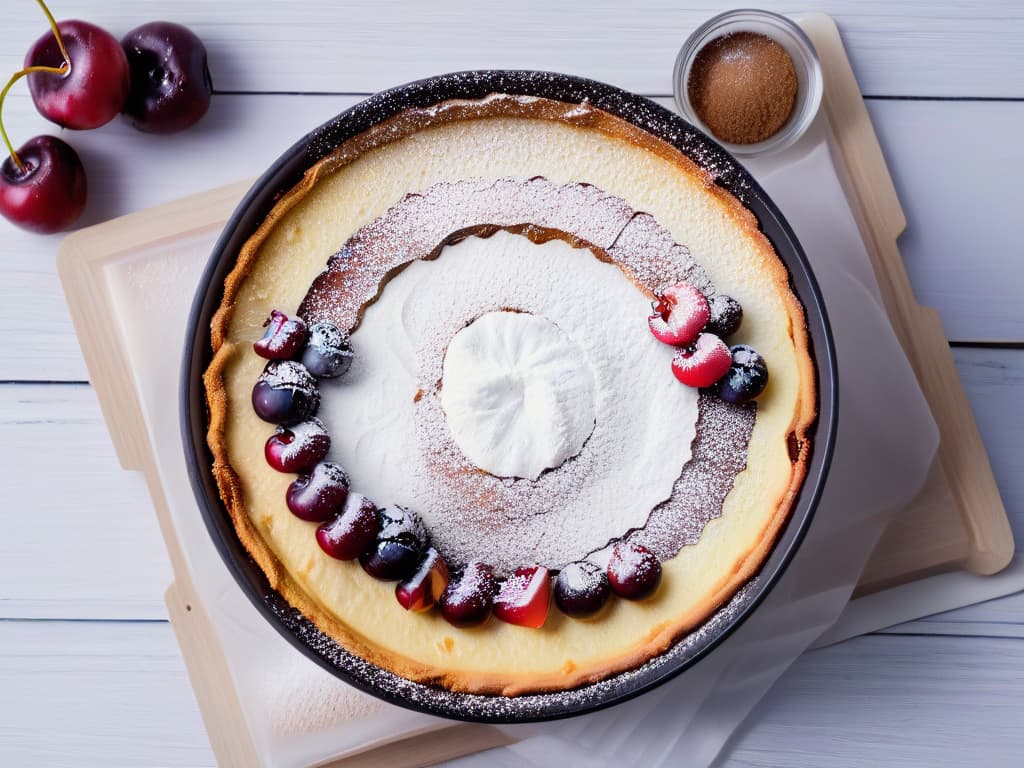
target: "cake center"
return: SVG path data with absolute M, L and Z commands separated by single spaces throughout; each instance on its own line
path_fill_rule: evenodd
M 496 311 L 485 313 L 453 336 L 445 354 L 440 398 L 449 429 L 456 444 L 474 465 L 495 476 L 536 480 L 544 470 L 554 468 L 578 454 L 596 426 L 595 379 L 582 348 L 555 324 L 546 318 L 522 312 Z

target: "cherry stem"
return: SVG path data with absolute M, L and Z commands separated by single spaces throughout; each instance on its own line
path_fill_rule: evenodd
M 24 173 L 27 168 L 16 152 L 2 123 L 2 108 L 6 95 L 18 80 L 31 73 L 45 73 L 65 76 L 70 72 L 71 62 L 56 21 L 43 0 L 36 0 L 46 17 L 57 43 L 64 62 L 59 67 L 37 66 L 31 66 L 18 71 L 9 80 L 0 93 L 0 134 L 19 173 Z
M 69 70 L 71 64 L 70 57 L 64 43 L 57 24 L 52 14 L 43 0 L 36 0 L 47 19 L 55 38 L 62 56 L 64 64 Z

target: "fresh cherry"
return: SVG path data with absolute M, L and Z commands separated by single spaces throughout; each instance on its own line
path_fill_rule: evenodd
M 732 359 L 729 349 L 719 337 L 709 333 L 701 333 L 693 344 L 678 350 L 672 359 L 672 370 L 679 382 L 692 387 L 709 387 L 727 373 L 732 363 Z
M 364 496 L 350 491 L 346 497 L 340 513 L 317 528 L 316 537 L 318 543 L 325 553 L 339 560 L 351 560 L 367 552 L 375 542 L 379 528 L 379 520 L 376 505 Z
M 512 576 L 503 583 L 494 601 L 494 613 L 497 618 L 508 623 L 533 628 L 541 628 L 545 622 L 549 608 L 551 591 L 550 584 L 550 574 L 547 568 L 539 565 L 517 568 Z
M 313 325 L 310 329 L 308 342 L 301 358 L 302 362 L 313 375 L 322 378 L 332 378 L 344 374 L 350 367 L 354 356 L 347 335 L 331 323 L 321 322 Z
M 307 339 L 307 328 L 305 322 L 299 317 L 289 319 L 286 314 L 274 309 L 265 324 L 266 330 L 263 337 L 253 344 L 254 351 L 263 358 L 275 360 L 284 360 L 294 358 Z
M 207 62 L 207 51 L 201 40 L 187 27 L 172 22 L 156 21 L 139 26 L 127 33 L 121 42 L 131 73 L 131 87 L 124 109 L 125 116 L 136 129 L 152 133 L 172 133 L 186 129 L 200 120 L 209 109 L 212 91 L 212 82 Z
M 428 610 L 440 599 L 450 580 L 450 572 L 444 559 L 436 549 L 430 547 L 426 551 L 422 560 L 413 575 L 396 586 L 396 599 L 405 609 L 420 612 Z
M 607 568 L 607 573 L 611 589 L 618 595 L 629 600 L 639 600 L 651 595 L 657 588 L 661 579 L 662 567 L 657 557 L 645 547 L 627 542 L 619 542 L 613 549 Z
M 746 403 L 760 395 L 768 383 L 768 369 L 764 358 L 752 348 L 746 345 L 736 345 L 731 348 L 731 366 L 719 383 L 717 389 L 719 397 L 726 402 L 737 404 Z
M 710 309 L 710 318 L 706 330 L 723 339 L 727 338 L 735 333 L 741 325 L 743 317 L 743 312 L 741 304 L 730 296 L 723 294 L 716 294 L 709 303 Z
M 87 192 L 86 176 L 78 155 L 67 143 L 53 136 L 43 135 L 32 138 L 19 149 L 17 153 L 6 158 L 0 168 L 0 213 L 18 226 L 39 233 L 53 233 L 69 228 L 79 218 L 85 207 Z
M 421 559 L 423 548 L 427 539 L 425 527 L 417 514 L 401 506 L 390 506 L 378 511 L 380 522 L 380 528 L 377 534 L 376 543 L 360 556 L 361 565 L 370 575 L 382 580 L 403 580 L 410 576 L 415 570 Z
M 315 380 L 301 364 L 293 361 L 271 361 L 267 365 L 254 386 L 252 397 L 253 408 L 258 416 L 265 421 L 290 426 L 309 419 L 316 411 L 319 405 L 319 391 Z
M 477 560 L 470 562 L 459 576 L 450 582 L 443 593 L 439 602 L 443 616 L 448 622 L 457 627 L 469 627 L 483 623 L 489 616 L 497 590 L 497 584 L 491 566 Z
M 329 462 L 320 462 L 314 466 L 309 474 L 301 475 L 289 485 L 286 494 L 286 502 L 288 507 L 295 516 L 310 522 L 326 522 L 342 509 L 347 497 L 350 483 L 347 475 L 340 465 Z
M 587 561 L 581 561 L 568 564 L 559 573 L 555 581 L 554 596 L 556 604 L 563 613 L 573 617 L 583 617 L 592 615 L 601 609 L 606 603 L 610 595 L 611 589 L 606 572 L 595 564 Z
M 657 297 L 657 301 L 653 307 L 654 311 L 649 317 L 648 321 L 651 332 L 658 340 L 667 344 L 679 346 L 692 343 L 708 322 L 710 315 L 709 305 L 705 296 L 698 289 L 687 283 L 681 282 L 664 289 Z
M 265 457 L 268 464 L 279 472 L 301 472 L 307 470 L 326 456 L 330 447 L 330 437 L 325 426 L 319 419 L 312 418 L 289 427 L 278 426 L 276 431 L 268 439 L 265 445 Z
M 52 30 L 39 38 L 26 55 L 24 66 L 66 70 L 61 74 L 50 72 L 32 72 L 28 75 L 30 92 L 38 110 L 44 117 L 66 128 L 77 129 L 91 129 L 104 125 L 120 113 L 128 95 L 130 82 L 128 61 L 120 44 L 111 34 L 96 25 L 81 20 L 67 20 L 55 25 L 60 38 Z

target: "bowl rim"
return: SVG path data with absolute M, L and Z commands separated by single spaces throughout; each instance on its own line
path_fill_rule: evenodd
M 575 76 L 532 70 L 471 70 L 421 79 L 380 92 L 346 109 L 293 144 L 254 183 L 230 217 L 216 243 L 197 286 L 185 333 L 179 384 L 179 424 L 190 484 L 205 524 L 219 554 L 237 584 L 259 613 L 293 646 L 330 673 L 365 692 L 402 707 L 455 720 L 490 723 L 539 722 L 583 714 L 629 700 L 672 679 L 707 656 L 743 623 L 779 581 L 807 532 L 821 496 L 834 451 L 837 423 L 838 390 L 834 341 L 821 293 L 806 257 L 789 224 L 752 176 L 717 143 L 679 116 L 645 98 L 607 84 Z M 242 244 L 253 234 L 281 194 L 295 186 L 306 170 L 350 137 L 406 108 L 429 106 L 451 98 L 478 99 L 494 93 L 539 97 L 572 103 L 588 102 L 666 141 L 714 174 L 715 182 L 735 195 L 754 215 L 790 274 L 790 286 L 804 307 L 816 373 L 818 406 L 806 476 L 785 524 L 756 576 L 740 590 L 745 598 L 715 631 L 675 659 L 670 656 L 687 638 L 637 668 L 570 692 L 594 690 L 594 696 L 575 697 L 556 692 L 513 697 L 462 694 L 404 680 L 347 652 L 271 589 L 263 572 L 244 549 L 221 499 L 212 472 L 212 457 L 206 442 L 208 414 L 202 377 L 211 360 L 210 322 L 223 297 L 224 280 Z M 389 675 L 397 680 L 381 683 Z

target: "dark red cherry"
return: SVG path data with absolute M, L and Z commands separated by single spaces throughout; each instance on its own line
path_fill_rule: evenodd
M 207 51 L 201 40 L 187 27 L 167 21 L 155 21 L 140 26 L 127 33 L 121 41 L 131 73 L 131 87 L 124 109 L 125 116 L 136 129 L 152 133 L 172 133 L 186 129 L 200 120 L 209 109 L 212 91 L 212 82 L 207 61 Z
M 265 457 L 269 465 L 280 472 L 301 472 L 307 470 L 327 455 L 330 447 L 330 437 L 324 424 L 316 417 L 289 427 L 278 426 L 274 434 L 269 437 L 265 445 Z
M 660 583 L 662 570 L 661 564 L 657 557 L 645 547 L 627 542 L 619 542 L 613 549 L 607 568 L 607 573 L 611 588 L 616 594 L 627 599 L 638 600 L 649 596 L 654 593 Z
M 342 510 L 348 494 L 349 479 L 343 468 L 338 464 L 327 462 L 316 463 L 309 475 L 301 475 L 289 485 L 286 495 L 287 506 L 293 514 L 301 519 L 313 522 L 325 522 Z
M 554 594 L 555 601 L 560 610 L 567 615 L 578 618 L 593 615 L 605 605 L 611 593 L 611 588 L 605 571 L 595 564 L 587 561 L 581 561 L 569 564 L 560 571 L 555 581 Z
M 308 342 L 301 358 L 302 362 L 313 375 L 322 378 L 332 378 L 344 374 L 351 366 L 354 355 L 350 345 L 348 336 L 331 323 L 321 322 L 313 325 L 310 329 Z
M 301 364 L 293 361 L 271 361 L 267 365 L 254 386 L 252 397 L 253 408 L 258 416 L 265 421 L 290 426 L 311 418 L 319 406 L 319 391 L 315 380 Z
M 408 610 L 419 612 L 428 610 L 440 599 L 450 580 L 450 574 L 446 562 L 437 550 L 430 546 L 426 551 L 421 562 L 413 575 L 396 586 L 396 598 L 401 605 Z
M 328 555 L 341 560 L 351 560 L 369 551 L 375 543 L 379 528 L 379 520 L 376 505 L 365 497 L 357 493 L 349 492 L 340 513 L 317 528 L 316 537 L 320 546 Z
M 77 154 L 67 143 L 53 136 L 41 135 L 30 139 L 17 151 L 24 169 L 18 167 L 13 157 L 7 157 L 0 168 L 0 214 L 22 228 L 39 233 L 53 233 L 72 227 L 85 209 L 87 190 L 85 171 Z
M 129 92 L 129 68 L 127 59 L 119 42 L 110 33 L 95 25 L 81 20 L 66 20 L 57 24 L 70 59 L 70 70 L 64 75 L 36 71 L 28 76 L 30 92 L 38 110 L 44 117 L 66 128 L 77 129 L 92 129 L 106 124 L 121 112 Z M 25 59 L 24 67 L 41 66 L 59 68 L 65 63 L 56 38 L 52 31 L 47 31 L 30 49 Z
M 517 568 L 512 576 L 501 585 L 493 606 L 495 616 L 505 622 L 535 629 L 542 627 L 548 614 L 551 592 L 549 570 L 543 566 L 536 565 Z
M 443 616 L 448 622 L 457 627 L 469 627 L 483 623 L 490 614 L 498 587 L 491 566 L 477 560 L 470 562 L 458 577 L 450 582 L 443 593 L 439 602 Z
M 282 312 L 274 309 L 265 324 L 266 330 L 263 337 L 253 344 L 254 350 L 258 355 L 267 359 L 285 360 L 293 358 L 304 345 L 307 335 L 306 323 L 300 317 L 289 318 Z

